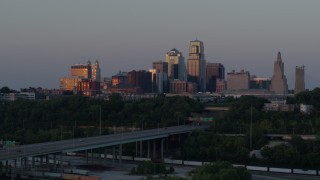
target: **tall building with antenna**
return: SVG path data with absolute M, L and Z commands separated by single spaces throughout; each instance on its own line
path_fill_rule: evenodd
M 295 71 L 295 88 L 294 93 L 296 94 L 305 90 L 305 70 L 304 66 L 296 66 Z
M 196 40 L 190 42 L 189 51 L 189 55 L 187 63 L 187 65 L 188 81 L 196 83 L 198 87 L 198 91 L 200 91 L 204 92 L 206 89 L 206 63 L 205 59 L 203 42 L 198 40 Z
M 286 76 L 284 74 L 284 64 L 281 57 L 281 53 L 279 52 L 278 51 L 277 59 L 274 63 L 274 72 L 271 81 L 271 86 L 270 90 L 272 93 L 286 95 L 288 92 L 288 88 Z

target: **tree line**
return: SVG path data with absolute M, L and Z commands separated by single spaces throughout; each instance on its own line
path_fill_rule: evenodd
M 76 137 L 86 137 L 95 135 L 99 135 L 100 121 L 102 126 L 102 134 L 112 133 L 113 127 L 130 127 L 142 129 L 171 126 L 186 123 L 184 120 L 191 115 L 192 112 L 201 112 L 203 108 L 202 104 L 194 100 L 187 97 L 178 96 L 172 97 L 167 97 L 160 95 L 151 99 L 143 99 L 135 101 L 123 101 L 119 94 L 111 94 L 108 100 L 98 99 L 80 96 L 60 97 L 49 100 L 33 101 L 20 99 L 13 102 L 0 102 L 0 139 L 6 140 L 15 140 L 23 144 L 64 139 Z

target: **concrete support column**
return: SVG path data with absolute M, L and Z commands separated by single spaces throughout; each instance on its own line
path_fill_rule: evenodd
M 116 152 L 115 147 L 114 145 L 112 151 L 113 151 L 112 160 L 112 166 L 115 166 L 116 153 L 115 150 Z
M 144 142 L 140 141 L 140 157 L 143 157 L 143 153 L 142 155 L 143 151 L 143 143 Z
M 155 159 L 156 157 L 156 140 L 157 139 L 153 140 L 153 157 L 151 158 Z
M 138 157 L 138 142 L 136 140 L 136 155 L 134 156 Z
M 122 144 L 120 144 L 119 147 L 119 163 L 121 166 L 122 162 Z
M 107 149 L 105 149 L 104 156 L 104 163 L 106 166 L 107 162 Z
M 9 169 L 8 159 L 7 161 L 6 159 L 6 171 L 5 172 L 7 173 Z
M 32 156 L 32 167 L 35 167 L 35 158 L 36 157 Z
M 164 140 L 162 137 L 161 142 L 161 161 L 164 161 Z
M 40 165 L 43 165 L 43 156 L 40 156 Z
M 150 140 L 148 140 L 148 151 L 147 158 L 150 158 Z
M 57 171 L 56 157 L 56 154 L 53 155 L 53 156 L 54 170 Z
M 91 149 L 91 164 L 93 164 L 93 149 Z
M 16 169 L 17 165 L 17 159 L 14 159 L 14 166 Z
M 60 172 L 63 173 L 63 152 L 61 152 L 60 157 L 60 168 L 61 168 Z
M 26 170 L 28 166 L 28 157 L 26 157 L 22 160 L 25 162 L 23 162 Z
M 49 164 L 49 155 L 48 154 L 45 156 L 46 160 L 46 164 Z
M 87 165 L 89 160 L 87 159 L 89 158 L 88 155 L 88 150 L 86 150 L 85 154 L 86 152 L 86 163 Z

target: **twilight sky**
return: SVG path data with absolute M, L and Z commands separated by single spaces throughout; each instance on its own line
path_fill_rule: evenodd
M 27 87 L 59 88 L 59 77 L 68 76 L 70 66 L 75 63 L 83 63 L 87 60 L 99 59 L 103 77 L 109 77 L 115 74 L 120 70 L 124 71 L 149 69 L 153 61 L 164 60 L 166 52 L 173 48 L 179 49 L 187 60 L 189 41 L 197 39 L 204 41 L 206 60 L 210 62 L 219 62 L 225 65 L 226 72 L 233 70 L 239 71 L 243 69 L 260 77 L 272 77 L 273 67 L 277 52 L 281 51 L 290 90 L 294 85 L 294 72 L 295 66 L 306 65 L 306 87 L 312 89 L 320 84 L 319 72 L 320 62 L 320 0 L 314 0 L 198 0 L 56 0 L 52 1 L 46 0 L 1 0 L 0 7 L 0 87 L 5 86 L 18 90 Z

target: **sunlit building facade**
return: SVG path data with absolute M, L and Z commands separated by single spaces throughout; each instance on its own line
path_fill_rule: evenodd
M 206 67 L 205 69 L 206 64 L 205 59 L 203 42 L 198 40 L 196 40 L 190 42 L 189 51 L 189 56 L 187 61 L 187 65 L 188 81 L 196 83 L 198 86 L 198 90 L 204 92 L 206 89 L 205 77 L 206 75 Z

